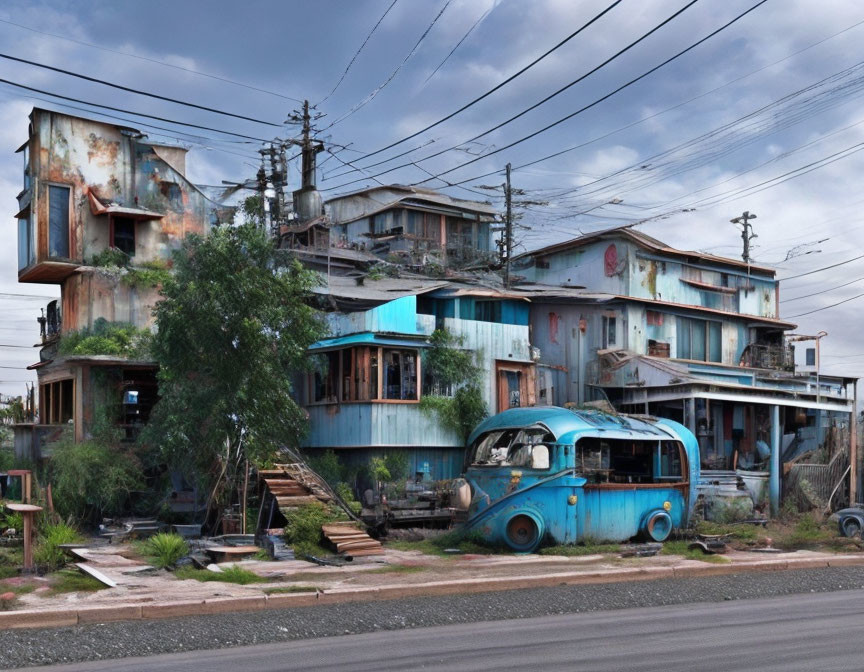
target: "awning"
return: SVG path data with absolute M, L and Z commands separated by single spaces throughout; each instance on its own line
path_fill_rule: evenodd
M 389 336 L 365 332 L 341 337 L 321 340 L 310 346 L 308 351 L 321 351 L 361 345 L 411 348 L 429 348 L 429 344 L 421 338 L 413 339 L 409 337 Z
M 116 215 L 136 219 L 145 220 L 160 219 L 164 217 L 164 214 L 137 208 L 132 208 L 121 206 L 114 204 L 105 205 L 88 189 L 88 198 L 92 215 Z

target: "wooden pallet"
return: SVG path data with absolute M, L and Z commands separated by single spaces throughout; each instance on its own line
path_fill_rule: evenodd
M 358 557 L 384 554 L 384 550 L 380 542 L 372 538 L 365 532 L 349 524 L 336 524 L 322 525 L 322 531 L 324 535 L 336 549 L 339 554 L 354 557 Z

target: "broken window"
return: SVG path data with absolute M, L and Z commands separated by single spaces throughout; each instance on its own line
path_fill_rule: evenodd
M 551 450 L 555 440 L 549 430 L 541 426 L 518 429 L 499 430 L 485 433 L 474 442 L 469 452 L 471 466 L 500 466 L 542 469 L 548 469 L 550 465 Z
M 72 379 L 67 379 L 40 384 L 40 418 L 42 424 L 65 424 L 73 418 L 74 412 L 74 383 Z
M 49 185 L 49 257 L 69 258 L 70 254 L 69 233 L 69 212 L 70 188 L 65 186 Z
M 586 437 L 578 441 L 576 448 L 577 468 L 591 483 L 629 484 L 646 484 L 685 480 L 681 445 L 674 441 L 652 441 L 621 439 L 604 439 L 593 437 Z
M 130 257 L 135 256 L 135 220 L 130 218 L 122 217 L 113 217 L 111 223 L 111 239 L 110 243 L 111 247 L 118 249 Z

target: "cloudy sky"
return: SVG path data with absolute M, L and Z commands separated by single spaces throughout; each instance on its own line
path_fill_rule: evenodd
M 303 98 L 317 105 L 319 136 L 334 153 L 322 155 L 319 182 L 327 197 L 380 181 L 443 187 L 454 196 L 479 199 L 477 185 L 500 184 L 503 165 L 512 162 L 514 183 L 540 204 L 526 208 L 519 240 L 526 250 L 600 228 L 644 220 L 640 229 L 677 247 L 740 257 L 741 233 L 729 220 L 747 210 L 757 213 L 754 259 L 777 268 L 783 282 L 781 314 L 800 325 L 799 333 L 829 332 L 823 343 L 823 369 L 829 373 L 864 376 L 864 347 L 858 333 L 864 292 L 864 259 L 843 263 L 859 256 L 864 233 L 859 176 L 864 165 L 864 116 L 857 109 L 864 82 L 860 45 L 864 39 L 864 6 L 848 0 L 770 0 L 686 53 L 598 104 L 585 108 L 716 31 L 759 1 L 622 0 L 601 18 L 516 79 L 463 112 L 408 141 L 369 157 L 365 156 L 427 127 L 509 78 L 607 8 L 614 0 L 409 0 L 193 2 L 9 2 L 0 7 L 0 51 L 108 81 L 281 125 Z M 266 126 L 133 94 L 0 58 L 0 79 L 127 111 L 110 113 L 158 139 L 190 147 L 189 177 L 210 186 L 255 175 L 257 142 L 135 116 L 140 112 L 264 139 L 293 136 L 296 128 Z M 0 199 L 6 211 L 0 262 L 0 393 L 18 395 L 33 376 L 21 368 L 37 359 L 38 309 L 59 292 L 55 286 L 17 285 L 15 198 L 22 185 L 21 158 L 12 152 L 27 138 L 27 114 L 34 105 L 102 119 L 98 109 L 49 97 L 0 83 Z M 515 120 L 493 129 L 594 69 L 685 7 L 683 12 L 606 65 Z M 577 112 L 573 117 L 533 136 L 539 130 Z M 837 264 L 834 268 L 796 278 L 799 274 Z

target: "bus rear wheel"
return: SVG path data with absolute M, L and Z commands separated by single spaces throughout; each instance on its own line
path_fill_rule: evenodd
M 539 543 L 541 535 L 541 529 L 534 517 L 524 513 L 520 513 L 512 517 L 508 522 L 506 528 L 506 540 L 508 544 L 513 550 L 525 552 L 533 550 Z

